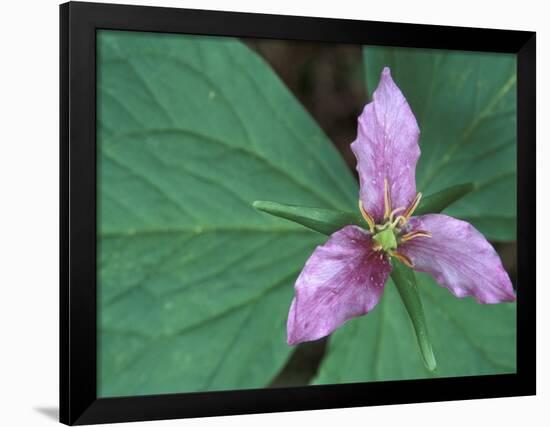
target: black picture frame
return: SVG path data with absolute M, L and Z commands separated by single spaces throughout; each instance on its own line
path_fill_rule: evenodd
M 535 316 L 535 84 L 536 34 L 532 32 L 303 17 L 73 2 L 60 5 L 60 421 L 69 425 L 299 410 L 512 396 L 532 395 L 536 393 L 535 366 Z M 517 55 L 517 186 L 518 285 L 517 324 L 517 373 L 502 375 L 280 388 L 113 398 L 98 398 L 96 391 L 96 53 L 96 32 L 105 29 L 266 38 L 509 53 Z

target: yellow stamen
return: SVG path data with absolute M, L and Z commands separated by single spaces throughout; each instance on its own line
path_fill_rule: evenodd
M 400 207 L 395 209 L 390 213 L 390 217 L 389 218 L 390 222 L 393 222 L 393 218 L 396 213 L 401 211 L 405 209 L 404 207 Z
M 417 193 L 416 197 L 415 198 L 411 204 L 404 213 L 403 215 L 406 219 L 405 223 L 410 218 L 418 206 L 422 197 L 422 193 Z
M 416 238 L 421 237 L 431 238 L 432 236 L 430 232 L 422 231 L 416 231 L 408 233 L 400 237 L 400 241 L 403 242 L 409 241 Z
M 390 251 L 389 254 L 392 257 L 394 257 L 401 261 L 403 263 L 410 268 L 413 268 L 414 266 L 413 262 L 406 256 L 402 254 L 395 251 Z
M 389 219 L 391 214 L 392 209 L 391 208 L 391 200 L 390 189 L 388 183 L 388 181 L 385 177 L 384 182 L 384 203 L 385 207 L 384 216 L 385 219 Z
M 391 228 L 395 228 L 399 223 L 400 222 L 404 223 L 403 224 L 403 225 L 407 222 L 407 218 L 403 217 L 405 216 L 399 215 L 401 216 L 396 217 L 394 221 L 392 222 L 390 226 Z
M 377 224 L 376 223 L 375 228 L 377 231 L 381 231 L 386 229 L 390 227 L 391 225 L 391 223 L 387 222 L 383 224 Z
M 372 234 L 375 230 L 375 222 L 373 218 L 368 213 L 364 208 L 361 200 L 360 199 L 358 203 L 359 205 L 359 209 L 363 217 L 367 223 Z

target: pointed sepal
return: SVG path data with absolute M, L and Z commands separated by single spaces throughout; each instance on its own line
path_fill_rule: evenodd
M 409 268 L 400 262 L 394 260 L 391 276 L 411 320 L 416 336 L 422 358 L 427 369 L 432 372 L 436 370 L 437 365 L 429 337 L 423 306 L 417 286 L 414 272 Z
M 280 217 L 300 224 L 310 229 L 326 235 L 330 235 L 347 225 L 353 224 L 367 229 L 367 225 L 359 215 L 353 213 L 320 208 L 315 208 L 291 205 L 268 201 L 255 201 L 252 205 L 256 209 L 274 216 Z
M 461 184 L 452 186 L 423 198 L 414 213 L 415 216 L 431 213 L 439 213 L 447 207 L 460 199 L 475 189 L 475 185 L 471 183 Z

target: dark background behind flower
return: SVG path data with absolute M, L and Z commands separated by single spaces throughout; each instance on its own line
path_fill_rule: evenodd
M 276 40 L 241 39 L 265 59 L 285 84 L 313 117 L 337 148 L 353 173 L 357 177 L 355 168 L 356 160 L 350 148 L 350 143 L 355 139 L 357 130 L 357 119 L 368 99 L 368 91 L 364 82 L 365 70 L 363 66 L 362 45 L 331 45 L 316 43 Z M 306 385 L 316 372 L 325 352 L 327 338 L 315 342 L 301 344 L 290 359 L 281 373 L 273 382 L 272 386 L 283 386 Z M 517 246 L 516 242 L 502 243 L 492 242 L 500 256 L 515 286 L 516 278 Z

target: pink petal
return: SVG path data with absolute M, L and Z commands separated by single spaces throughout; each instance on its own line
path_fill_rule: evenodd
M 372 240 L 369 234 L 358 227 L 349 225 L 332 234 L 326 243 L 317 247 L 306 263 L 295 284 L 295 295 L 290 308 L 287 326 L 287 341 L 291 345 L 306 341 L 316 340 L 327 335 L 351 318 L 365 314 L 373 309 L 380 299 L 386 281 L 392 266 L 381 253 L 372 251 Z
M 388 180 L 393 209 L 400 207 L 407 207 L 415 197 L 416 193 L 415 170 L 420 151 L 418 144 L 419 130 L 415 117 L 402 93 L 391 78 L 390 70 L 386 67 L 382 72 L 379 84 L 373 95 L 373 101 L 366 105 L 359 119 L 357 139 L 350 145 L 357 159 L 357 170 L 359 174 L 360 186 L 360 198 L 367 211 L 378 223 L 383 216 L 384 210 L 384 178 Z
M 499 256 L 484 236 L 469 223 L 441 214 L 429 214 L 409 219 L 410 231 L 420 230 L 432 233 L 432 238 L 419 237 L 399 245 L 399 252 L 409 257 L 412 261 L 416 270 L 431 274 L 439 284 L 447 288 L 457 297 L 474 296 L 479 303 L 496 303 L 515 300 L 515 295 L 510 278 L 504 269 Z

